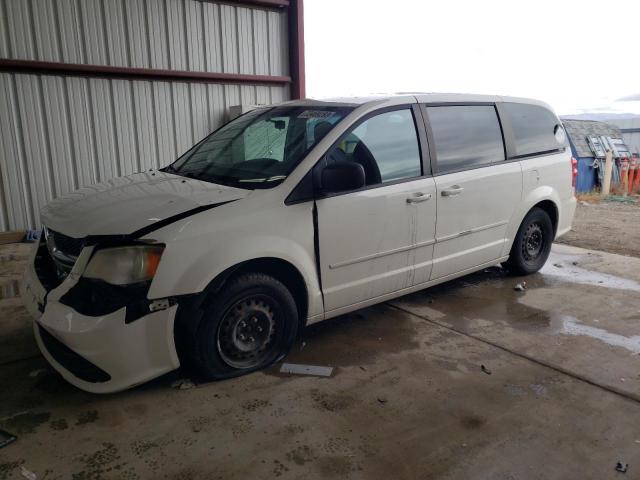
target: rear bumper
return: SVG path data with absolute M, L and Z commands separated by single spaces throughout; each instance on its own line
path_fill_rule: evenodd
M 31 261 L 28 266 L 23 281 L 24 303 L 34 318 L 34 334 L 40 350 L 49 363 L 68 381 L 82 390 L 94 393 L 110 393 L 126 389 L 145 382 L 180 367 L 174 341 L 174 323 L 177 305 L 141 317 L 129 323 L 125 322 L 126 307 L 106 315 L 98 316 L 83 315 L 58 301 L 76 282 L 71 274 L 57 287 L 47 293 L 39 278 Z
M 560 237 L 570 231 L 575 213 L 576 209 L 577 203 L 575 196 L 571 196 L 571 198 L 563 202 L 561 207 L 559 211 L 559 216 L 558 227 L 556 233 L 556 239 Z

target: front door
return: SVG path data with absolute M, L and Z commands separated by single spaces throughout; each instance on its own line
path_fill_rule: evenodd
M 359 162 L 365 171 L 366 186 L 361 190 L 334 195 L 316 200 L 319 243 L 319 260 L 326 312 L 367 301 L 413 285 L 414 263 L 419 253 L 424 268 L 431 268 L 431 257 L 434 240 L 433 235 L 435 223 L 435 185 L 433 178 L 422 177 L 422 163 L 413 110 L 408 106 L 374 115 L 357 124 L 326 157 L 325 162 Z M 419 212 L 431 221 L 430 228 L 427 221 L 417 222 Z
M 491 105 L 459 105 L 455 106 L 429 106 L 426 110 L 435 150 L 436 163 L 437 213 L 436 238 L 431 279 L 441 278 L 498 259 L 502 252 L 508 224 L 522 195 L 522 176 L 520 162 L 505 162 L 505 153 L 500 124 L 495 107 Z

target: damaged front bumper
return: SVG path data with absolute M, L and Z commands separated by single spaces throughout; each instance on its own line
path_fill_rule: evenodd
M 110 312 L 97 315 L 85 315 L 61 301 L 78 283 L 83 268 L 91 254 L 89 247 L 83 251 L 70 274 L 59 283 L 47 278 L 46 265 L 42 265 L 42 247 L 36 245 L 24 277 L 22 290 L 24 303 L 34 319 L 34 332 L 37 343 L 42 353 L 52 366 L 68 381 L 83 390 L 94 393 L 108 393 L 123 390 L 142 383 L 178 368 L 180 364 L 174 343 L 174 322 L 178 306 L 167 304 L 166 308 L 144 314 L 137 313 L 133 321 L 127 313 L 127 305 Z

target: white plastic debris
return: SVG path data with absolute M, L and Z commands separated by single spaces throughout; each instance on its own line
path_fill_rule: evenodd
M 518 283 L 514 288 L 515 291 L 525 291 L 527 287 L 526 284 L 526 282 L 521 282 L 523 283 Z
M 29 377 L 35 378 L 36 377 L 42 373 L 45 373 L 47 370 L 43 368 L 35 370 L 34 370 L 29 373 Z
M 37 475 L 33 472 L 30 471 L 23 466 L 21 466 L 21 476 L 28 480 L 37 480 Z
M 283 363 L 280 370 L 280 373 L 285 373 L 303 375 L 308 375 L 329 377 L 332 373 L 334 367 L 320 366 L 308 365 L 287 363 Z
M 183 390 L 194 388 L 196 385 L 189 379 L 180 379 L 175 381 L 171 384 L 171 388 L 175 388 Z

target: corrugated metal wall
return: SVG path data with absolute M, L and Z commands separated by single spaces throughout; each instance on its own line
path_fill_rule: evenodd
M 607 120 L 608 122 L 613 124 L 620 128 L 622 132 L 622 138 L 632 153 L 640 153 L 640 116 L 635 118 Z
M 84 185 L 166 164 L 219 125 L 230 105 L 275 103 L 289 98 L 288 87 L 131 80 L 8 73 L 0 74 L 0 231 L 38 227 L 39 208 L 55 197 Z M 288 75 L 287 13 L 194 0 L 0 0 L 0 56 L 5 58 L 145 68 L 271 75 Z

